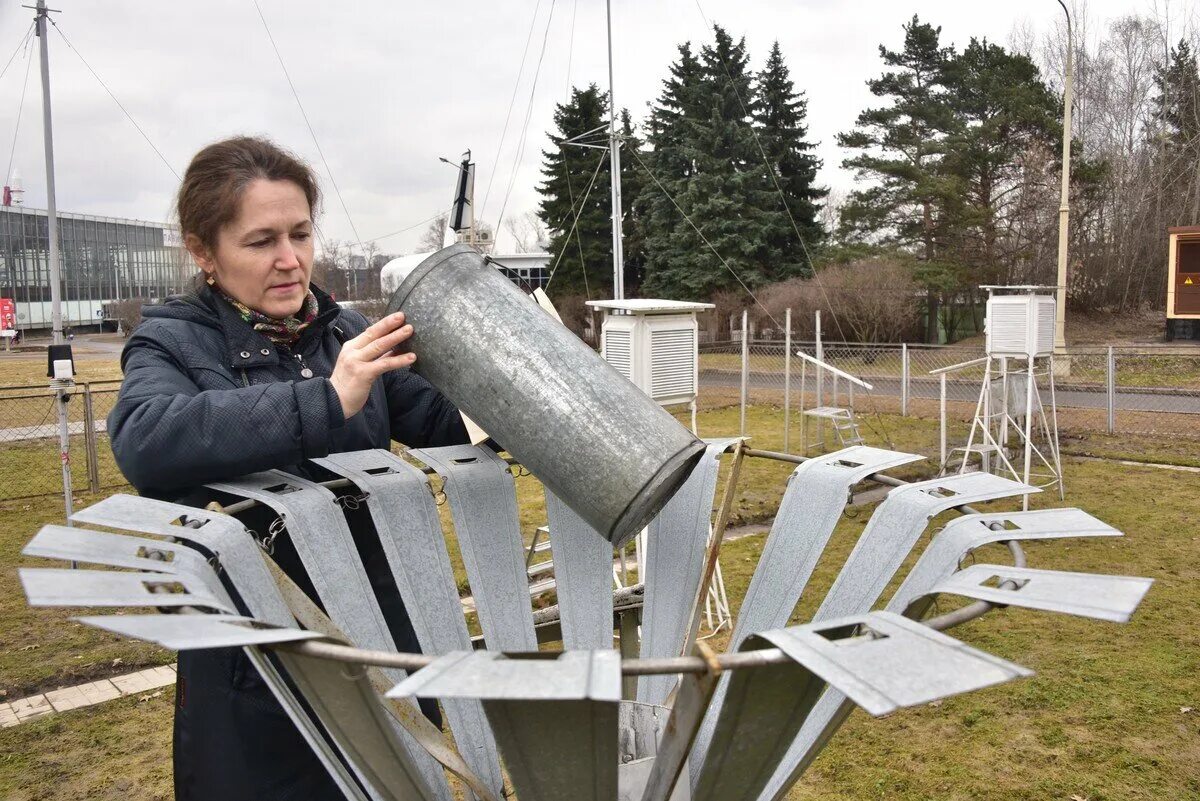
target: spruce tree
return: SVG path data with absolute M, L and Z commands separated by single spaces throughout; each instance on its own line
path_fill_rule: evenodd
M 702 71 L 689 42 L 678 46 L 679 59 L 669 66 L 669 73 L 657 102 L 652 106 L 646 125 L 646 140 L 649 147 L 645 152 L 629 152 L 623 162 L 635 163 L 642 180 L 642 187 L 632 204 L 637 218 L 644 255 L 643 291 L 674 297 L 665 285 L 667 272 L 670 268 L 674 234 L 678 226 L 688 225 L 672 200 L 680 197 L 694 173 L 694 163 L 689 148 L 688 128 L 701 116 L 697 100 Z
M 556 105 L 554 116 L 555 131 L 549 135 L 551 147 L 543 152 L 542 182 L 539 186 L 541 198 L 538 214 L 549 230 L 551 262 L 554 272 L 551 288 L 556 295 L 579 294 L 593 298 L 612 297 L 612 251 L 608 151 L 568 144 L 567 140 L 602 126 L 607 119 L 607 94 L 591 83 L 586 89 L 573 88 L 569 102 Z M 603 142 L 603 133 L 587 140 L 598 144 Z
M 681 169 L 672 175 L 673 199 L 691 219 L 691 225 L 681 218 L 672 226 L 655 225 L 657 237 L 649 249 L 645 292 L 676 298 L 703 299 L 720 289 L 739 287 L 740 282 L 752 287 L 784 275 L 782 252 L 774 245 L 785 226 L 790 227 L 759 152 L 752 127 L 756 99 L 744 40 L 736 42 L 720 26 L 714 26 L 715 43 L 702 47 L 698 61 L 677 63 L 667 84 L 666 128 L 671 135 L 672 152 L 663 160 Z M 674 84 L 683 74 L 691 79 L 689 85 Z
M 764 68 L 757 78 L 757 109 L 755 116 L 761 146 L 791 218 L 785 231 L 770 243 L 771 248 L 782 253 L 787 273 L 813 274 L 808 255 L 823 241 L 825 233 L 818 219 L 820 204 L 829 191 L 816 185 L 816 173 L 821 163 L 812 152 L 815 146 L 807 140 L 807 101 L 803 92 L 796 92 L 777 40 L 773 45 Z M 796 236 L 797 227 L 807 247 L 802 247 Z

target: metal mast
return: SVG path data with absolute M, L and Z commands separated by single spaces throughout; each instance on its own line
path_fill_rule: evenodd
M 622 216 L 620 142 L 617 131 L 617 107 L 615 101 L 613 70 L 611 0 L 607 0 L 606 7 L 608 52 L 610 116 L 609 135 L 611 182 L 612 234 L 613 242 L 613 281 L 614 299 L 624 299 L 623 250 L 622 241 Z
M 1066 294 L 1069 221 L 1069 196 L 1073 85 L 1073 29 L 1069 12 L 1063 0 L 1057 0 L 1066 15 L 1067 33 L 1067 50 L 1065 74 L 1061 177 L 1057 258 L 1055 352 L 1061 354 L 1065 352 L 1065 315 L 1067 304 Z
M 63 342 L 61 279 L 56 203 L 48 53 L 48 10 L 44 0 L 37 0 L 35 22 L 40 52 L 40 67 L 43 102 L 43 124 L 47 190 L 48 246 L 52 312 L 52 343 L 60 346 Z M 68 419 L 66 405 L 69 398 L 67 388 L 73 384 L 73 380 L 61 381 L 53 378 L 52 383 L 56 390 L 61 464 L 65 507 L 69 518 L 73 511 L 72 482 L 70 468 Z

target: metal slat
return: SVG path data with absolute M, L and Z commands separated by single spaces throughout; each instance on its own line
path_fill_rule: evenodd
M 796 468 L 790 476 L 762 553 L 744 599 L 731 637 L 730 648 L 735 651 L 749 634 L 786 625 L 845 508 L 851 487 L 874 474 L 922 459 L 917 455 L 863 446 L 855 446 L 807 460 Z M 722 678 L 696 739 L 692 761 L 694 769 L 707 750 L 729 682 L 728 676 Z
M 451 446 L 408 451 L 411 455 L 437 471 L 444 483 L 443 489 L 449 501 L 454 525 L 484 638 L 489 649 L 511 651 L 537 651 L 537 646 L 516 503 L 514 481 L 507 464 L 488 448 L 468 446 Z
M 24 556 L 56 559 L 171 574 L 180 573 L 204 580 L 213 574 L 204 556 L 188 547 L 150 539 L 57 525 L 43 526 L 22 550 Z
M 214 554 L 253 617 L 276 626 L 293 627 L 295 622 L 269 572 L 258 547 L 240 522 L 229 516 L 137 496 L 116 495 L 74 513 L 71 520 L 177 538 L 198 544 Z M 347 769 L 345 762 L 349 762 L 366 787 L 371 800 L 382 798 L 352 761 L 341 759 L 334 751 L 322 731 L 271 662 L 256 647 L 245 647 L 244 651 L 288 716 L 347 798 L 358 800 L 367 798 Z M 185 519 L 199 525 L 195 528 L 179 524 Z
M 1037 488 L 987 473 L 969 473 L 905 485 L 892 490 L 877 508 L 813 618 L 814 624 L 845 615 L 859 614 L 871 608 L 913 547 L 931 518 L 942 512 L 957 506 L 1036 492 Z M 779 799 L 796 782 L 817 751 L 832 734 L 842 698 L 831 691 L 804 724 L 761 798 Z
M 933 593 L 954 594 L 998 604 L 1074 615 L 1121 623 L 1128 621 L 1153 583 L 1153 579 L 1124 576 L 1104 575 L 982 564 L 976 564 L 956 573 L 933 588 Z M 1015 580 L 1020 586 L 1010 589 L 988 585 L 1001 583 L 1007 579 Z
M 620 655 L 612 650 L 538 655 L 519 654 L 511 658 L 494 651 L 459 652 L 443 656 L 388 692 L 389 697 L 473 698 L 482 700 L 518 797 L 524 801 L 612 801 L 617 795 L 617 729 L 621 684 Z
M 1119 531 L 1078 509 L 1054 509 L 1022 512 L 977 514 L 963 516 L 951 521 L 936 535 L 890 600 L 886 610 L 913 618 L 921 618 L 933 602 L 932 589 L 938 582 L 954 573 L 963 558 L 974 549 L 990 543 L 1012 539 L 1023 540 L 1086 536 L 1121 536 Z M 828 690 L 819 701 L 801 735 L 808 751 L 793 768 L 789 782 L 793 784 L 851 713 L 854 703 L 836 690 Z
M 911 550 L 930 519 L 953 507 L 1037 492 L 1037 488 L 987 473 L 971 473 L 910 484 L 893 489 L 876 510 L 813 618 L 814 622 L 867 610 L 873 605 Z
M 257 646 L 322 638 L 320 634 L 295 628 L 282 628 L 268 625 L 251 618 L 232 615 L 151 615 L 114 615 L 78 617 L 74 619 L 85 624 L 127 637 L 153 642 L 165 648 L 177 651 L 213 648 Z
M 641 658 L 677 657 L 683 652 L 692 610 L 704 569 L 704 558 L 709 538 L 714 495 L 720 464 L 719 456 L 740 439 L 706 440 L 706 451 L 687 480 L 648 527 L 645 586 L 645 601 L 642 620 Z M 672 675 L 639 676 L 637 701 L 654 704 L 664 703 L 678 678 Z
M 278 658 L 304 697 L 321 719 L 330 735 L 381 798 L 387 801 L 431 801 L 442 796 L 437 784 L 430 784 L 428 773 L 420 761 L 412 757 L 414 744 L 409 741 L 411 735 L 397 736 L 402 731 L 381 704 L 364 671 L 347 669 L 346 665 L 329 660 L 307 657 L 294 652 L 277 651 Z M 449 791 L 439 766 L 437 776 Z
M 252 616 L 278 626 L 293 626 L 294 621 L 266 566 L 260 549 L 242 524 L 233 517 L 209 511 L 131 495 L 114 495 L 73 514 L 72 521 L 128 530 L 174 538 L 199 545 L 215 555 L 240 598 Z M 194 527 L 177 524 L 183 519 L 200 525 Z
M 1122 537 L 1121 531 L 1080 510 L 1067 508 L 1005 513 L 994 513 L 967 515 L 951 521 L 936 535 L 890 600 L 886 608 L 914 619 L 922 618 L 932 604 L 931 590 L 940 581 L 952 575 L 969 552 L 988 544 L 1011 540 L 1030 540 L 1087 537 Z
M 217 482 L 207 485 L 214 490 L 256 500 L 274 510 L 285 522 L 289 537 L 329 617 L 354 644 L 362 648 L 395 651 L 396 646 L 374 593 L 342 511 L 331 491 L 320 485 L 280 471 L 269 471 L 249 475 L 232 482 Z M 426 782 L 442 801 L 451 801 L 450 789 L 441 767 L 409 734 L 393 722 L 393 726 L 410 758 L 419 767 Z M 394 681 L 402 678 L 405 672 L 389 668 L 386 672 Z M 381 706 L 378 713 L 387 715 Z
M 612 649 L 613 645 L 612 545 L 547 488 L 545 494 L 560 619 L 564 650 Z
M 312 462 L 350 480 L 370 497 L 365 501 L 422 650 L 433 655 L 472 648 L 435 503 L 425 473 L 389 451 L 380 449 L 336 454 Z M 486 720 L 482 705 L 474 699 L 448 699 L 444 704 L 448 723 L 466 763 L 498 796 L 502 795 L 503 785 L 496 743 Z
M 735 672 L 713 738 L 712 747 L 693 788 L 694 801 L 753 801 L 776 772 L 791 740 L 827 685 L 845 693 L 874 716 L 1032 674 L 1027 669 L 977 650 L 912 621 L 885 611 L 851 616 L 754 635 L 747 639 L 740 650 L 753 650 L 774 645 L 791 657 L 792 663 Z
M 186 606 L 209 608 L 232 614 L 237 612 L 228 600 L 214 595 L 207 583 L 195 577 L 176 574 L 121 572 L 66 569 L 44 569 L 20 568 L 18 572 L 30 606 L 179 607 Z
M 790 477 L 761 556 L 741 607 L 731 640 L 734 650 L 749 634 L 786 625 L 845 507 L 850 488 L 870 475 L 923 459 L 918 455 L 861 446 L 855 446 L 809 460 L 799 465 Z

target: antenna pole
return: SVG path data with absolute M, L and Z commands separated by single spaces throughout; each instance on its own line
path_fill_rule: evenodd
M 49 242 L 49 262 L 51 291 L 53 344 L 63 344 L 63 328 L 62 324 L 59 247 L 57 229 L 55 182 L 49 72 L 47 30 L 48 10 L 44 0 L 37 0 L 36 15 L 36 32 L 39 39 L 41 80 L 43 100 L 43 123 L 47 189 L 47 207 Z
M 44 0 L 37 0 L 35 21 L 40 51 L 40 67 L 43 101 L 43 122 L 47 191 L 48 251 L 51 293 L 53 345 L 61 345 L 64 340 L 63 333 L 60 260 L 57 219 L 49 74 L 47 21 L 49 11 Z M 69 446 L 69 432 L 66 406 L 69 396 L 66 387 L 73 384 L 73 377 L 66 380 L 52 379 L 56 394 L 64 501 L 68 521 L 73 512 L 73 496 Z
M 619 300 L 624 299 L 624 284 L 622 230 L 622 216 L 620 143 L 617 130 L 617 108 L 615 99 L 613 68 L 611 0 L 607 0 L 606 7 L 609 77 L 610 81 L 609 95 L 610 107 L 609 142 L 610 151 L 612 227 L 613 247 L 613 283 L 614 299 Z

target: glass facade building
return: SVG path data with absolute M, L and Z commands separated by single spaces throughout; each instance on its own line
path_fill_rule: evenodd
M 97 326 L 109 318 L 109 306 L 115 301 L 135 298 L 151 303 L 184 290 L 197 270 L 181 246 L 177 228 L 165 224 L 59 212 L 58 218 L 64 326 Z M 18 325 L 19 330 L 51 328 L 48 216 L 46 210 L 14 206 L 0 207 L 0 296 L 15 299 Z

